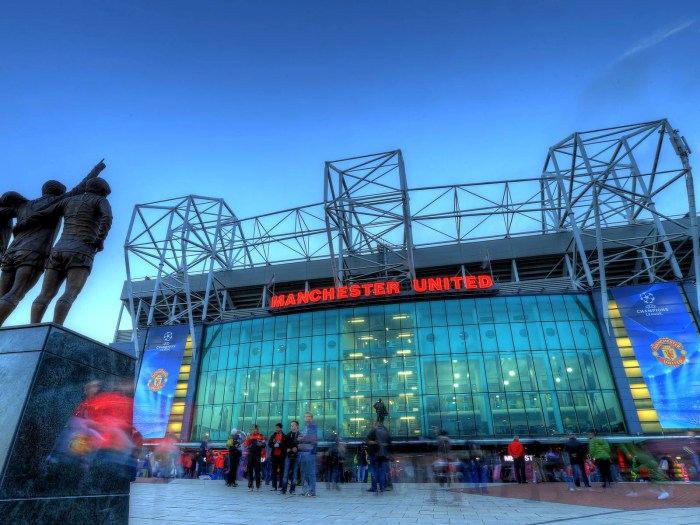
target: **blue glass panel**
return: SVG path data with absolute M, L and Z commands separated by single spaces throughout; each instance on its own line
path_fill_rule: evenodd
M 432 328 L 418 328 L 417 331 L 417 337 L 418 349 L 419 355 L 427 355 L 435 353 L 435 337 L 433 333 Z
M 240 343 L 251 343 L 251 327 L 252 321 L 248 320 L 240 322 Z
M 326 350 L 325 348 L 326 356 L 326 360 L 330 362 L 338 360 L 340 356 L 340 347 L 338 343 L 338 338 L 334 335 L 330 335 L 326 337 Z
M 249 355 L 249 365 L 252 369 L 254 367 L 258 367 L 261 365 L 262 349 L 262 342 L 260 341 L 251 343 L 250 347 L 251 347 Z
M 478 326 L 474 325 L 464 325 L 460 334 L 461 338 L 462 334 L 467 353 L 479 353 L 482 351 L 481 340 L 480 334 Z
M 420 302 L 415 304 L 416 312 L 416 325 L 420 327 L 428 327 L 432 326 L 432 317 L 430 307 L 430 303 L 426 301 L 424 302 Z
M 420 359 L 421 367 L 423 373 L 422 378 L 423 383 L 422 386 L 422 391 L 427 394 L 438 394 L 437 371 L 437 365 L 434 357 L 423 357 Z
M 275 335 L 275 324 L 276 320 L 275 317 L 267 317 L 262 320 L 263 327 L 262 330 L 262 340 L 270 340 L 274 339 Z
M 263 319 L 253 319 L 251 325 L 251 343 L 260 342 L 262 341 L 263 327 Z
M 563 297 L 567 314 L 569 320 L 582 320 L 581 300 L 581 296 L 577 295 L 565 295 L 561 297 Z
M 286 357 L 287 343 L 287 339 L 277 339 L 273 341 L 273 364 L 284 364 Z
M 450 353 L 454 355 L 458 359 L 463 359 L 466 352 L 466 333 L 462 325 L 448 327 Z
M 551 304 L 549 296 L 537 296 L 536 300 L 540 317 L 542 321 L 551 321 L 555 320 L 554 311 Z
M 545 343 L 548 349 L 561 349 L 562 347 L 561 343 L 560 343 L 557 331 L 557 324 L 552 322 L 542 322 L 542 328 L 544 333 L 545 339 Z
M 476 301 L 473 299 L 461 299 L 460 302 L 461 310 L 462 314 L 463 324 L 468 325 L 478 324 Z
M 538 323 L 532 323 L 528 324 L 522 323 L 513 323 L 510 325 L 513 341 L 514 349 L 517 351 L 525 351 L 530 350 L 530 340 L 528 328 L 532 325 L 536 325 Z
M 312 313 L 305 313 L 300 315 L 299 320 L 299 331 L 300 337 L 310 337 L 312 334 Z
M 480 324 L 479 327 L 480 336 L 481 340 L 481 344 L 483 352 L 494 352 L 498 350 L 498 345 L 496 333 L 496 329 L 495 325 L 491 324 Z
M 475 300 L 477 311 L 477 319 L 479 324 L 486 323 L 494 323 L 494 318 L 493 313 L 491 307 L 491 300 L 488 298 L 481 298 Z
M 507 323 L 510 321 L 505 298 L 491 298 L 491 304 L 493 315 L 494 323 Z
M 286 316 L 287 320 L 287 338 L 291 339 L 292 338 L 297 338 L 300 336 L 299 329 L 299 323 L 300 315 L 296 314 L 292 315 Z
M 325 347 L 326 345 L 325 336 L 321 335 L 322 336 L 314 336 L 312 339 L 312 351 L 311 353 L 312 357 L 312 361 L 316 363 L 324 361 L 325 357 Z
M 447 323 L 447 318 L 445 306 L 445 301 L 433 301 L 429 304 L 431 305 L 432 325 L 435 326 L 445 326 Z
M 369 331 L 382 331 L 386 328 L 385 321 L 384 311 L 382 306 L 373 306 L 369 308 L 368 314 L 369 316 Z
M 566 309 L 566 307 L 563 296 L 559 295 L 550 295 L 549 298 L 551 302 L 553 312 L 555 320 L 568 320 Z
M 448 331 L 446 327 L 437 327 L 433 327 L 432 335 L 435 352 L 437 354 L 450 354 L 450 343 Z
M 286 344 L 285 355 L 285 363 L 290 364 L 299 363 L 299 339 L 288 339 Z
M 325 335 L 326 331 L 326 320 L 325 311 L 315 311 L 312 316 L 313 322 L 312 335 L 316 336 L 321 335 Z
M 536 321 L 540 321 L 540 314 L 536 296 L 521 296 L 521 304 L 522 304 L 524 320 L 529 322 Z
M 274 339 L 285 339 L 287 336 L 287 322 L 288 316 L 278 316 L 274 318 L 275 322 L 274 327 Z
M 572 349 L 576 348 L 573 336 L 569 322 L 564 321 L 560 321 L 556 323 L 561 346 L 562 349 Z
M 312 339 L 309 337 L 303 337 L 298 340 L 298 348 L 299 362 L 306 363 L 311 362 L 312 352 Z
M 268 366 L 272 364 L 273 360 L 273 351 L 274 353 L 273 345 L 273 341 L 263 341 L 261 345 L 261 357 L 260 364 L 263 366 Z
M 514 346 L 510 328 L 510 326 L 506 324 L 496 324 L 495 327 L 497 337 L 498 345 L 499 350 L 504 351 L 514 351 Z
M 509 320 L 511 322 L 520 322 L 525 321 L 525 315 L 521 299 L 519 296 L 512 296 L 506 298 L 506 304 L 508 312 Z
M 460 305 L 460 301 L 455 299 L 456 300 L 451 300 L 445 301 L 445 306 L 447 317 L 447 324 L 452 326 L 455 325 L 463 325 L 462 316 Z
M 224 403 L 233 403 L 234 401 L 236 378 L 235 370 L 228 370 L 226 373 L 226 381 L 224 395 Z

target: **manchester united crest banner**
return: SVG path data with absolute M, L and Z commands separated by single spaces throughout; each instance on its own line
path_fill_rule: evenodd
M 178 325 L 154 328 L 150 331 L 148 342 L 145 349 L 134 398 L 134 409 L 133 426 L 141 433 L 144 438 L 160 438 L 165 436 L 189 331 L 189 325 Z
M 669 429 L 693 428 L 700 426 L 700 337 L 679 289 L 675 282 L 649 285 L 615 288 L 613 294 L 648 389 L 662 428 Z

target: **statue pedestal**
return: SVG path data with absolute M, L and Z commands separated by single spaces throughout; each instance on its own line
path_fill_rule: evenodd
M 130 478 L 128 461 L 129 451 L 117 452 L 115 446 L 91 452 L 89 446 L 83 448 L 84 455 L 66 454 L 75 451 L 74 413 L 84 399 L 84 386 L 91 381 L 99 381 L 105 391 L 125 391 L 129 382 L 133 383 L 136 359 L 60 326 L 48 324 L 0 328 L 0 522 L 16 524 L 128 524 Z M 113 399 L 124 400 L 124 396 L 115 392 Z

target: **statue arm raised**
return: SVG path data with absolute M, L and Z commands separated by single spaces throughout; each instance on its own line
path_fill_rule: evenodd
M 76 186 L 68 192 L 61 196 L 61 199 L 64 199 L 68 197 L 81 194 L 85 192 L 88 181 L 95 178 L 107 167 L 105 163 L 103 158 L 99 163 L 95 165 L 91 171 Z

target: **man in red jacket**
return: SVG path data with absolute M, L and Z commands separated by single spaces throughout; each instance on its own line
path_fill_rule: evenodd
M 513 459 L 516 480 L 518 484 L 522 484 L 527 483 L 525 472 L 525 451 L 524 447 L 520 441 L 518 436 L 515 436 L 513 440 L 508 447 L 508 453 Z

